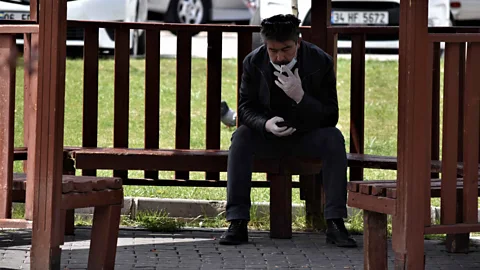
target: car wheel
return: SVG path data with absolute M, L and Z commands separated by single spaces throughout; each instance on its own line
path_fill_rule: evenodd
M 133 31 L 132 44 L 131 55 L 135 57 L 140 57 L 145 55 L 146 49 L 146 31 L 144 30 L 138 29 L 134 29 Z M 146 21 L 146 12 L 147 8 L 145 0 L 139 0 L 136 5 L 136 6 L 135 22 L 142 22 Z M 142 5 L 141 7 L 140 1 L 142 1 Z
M 133 39 L 133 44 L 131 52 L 131 55 L 135 57 L 141 57 L 145 55 L 146 49 L 146 31 L 142 31 L 138 29 L 134 30 Z
M 211 5 L 209 0 L 172 0 L 170 3 L 165 20 L 165 22 L 170 23 L 198 24 L 202 24 L 207 22 L 209 20 L 210 16 Z M 199 34 L 196 31 L 193 35 Z

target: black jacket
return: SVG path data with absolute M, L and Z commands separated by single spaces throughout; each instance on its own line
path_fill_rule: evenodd
M 337 124 L 339 116 L 334 65 L 331 57 L 315 45 L 302 40 L 297 55 L 297 65 L 302 82 L 302 87 L 305 93 L 303 98 L 300 103 L 295 105 L 296 122 L 295 127 L 304 131 L 322 127 L 333 127 Z M 271 70 L 271 66 L 266 47 L 262 46 L 248 54 L 243 63 L 243 71 L 241 85 L 239 91 L 239 99 L 238 116 L 240 125 L 245 125 L 262 133 L 265 133 L 265 124 L 271 114 L 270 99 L 270 93 L 275 76 Z

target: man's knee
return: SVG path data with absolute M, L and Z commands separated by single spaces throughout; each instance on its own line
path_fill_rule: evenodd
M 327 142 L 328 144 L 339 145 L 339 144 L 344 145 L 345 141 L 344 137 L 342 133 L 338 128 L 334 127 L 329 127 L 325 128 L 320 128 L 315 130 L 313 136 L 316 138 L 321 139 Z
M 338 128 L 334 127 L 327 127 L 329 128 L 325 128 L 325 130 L 327 133 L 327 139 L 331 142 L 336 144 L 340 144 L 344 145 L 345 144 L 345 140 L 343 135 L 341 131 Z
M 231 145 L 234 146 L 241 146 L 252 145 L 254 142 L 255 131 L 244 125 L 242 125 L 236 129 L 233 134 L 231 140 Z

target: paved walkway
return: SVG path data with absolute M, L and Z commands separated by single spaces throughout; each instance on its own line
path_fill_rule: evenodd
M 359 248 L 351 249 L 344 249 L 325 244 L 325 237 L 318 233 L 295 233 L 291 240 L 271 240 L 267 232 L 250 232 L 250 244 L 239 246 L 219 246 L 217 240 L 222 231 L 216 230 L 186 230 L 175 233 L 156 233 L 142 230 L 122 229 L 119 236 L 115 269 L 228 269 L 363 269 L 363 249 L 362 236 L 355 236 L 359 244 Z M 439 240 L 426 240 L 425 244 L 427 269 L 480 269 L 480 249 L 478 241 L 472 245 L 470 254 L 448 254 Z M 31 231 L 0 231 L 0 269 L 29 269 L 29 254 Z M 90 229 L 77 228 L 75 236 L 67 237 L 63 246 L 62 261 L 62 269 L 86 269 Z M 390 250 L 389 268 L 393 268 L 392 255 Z

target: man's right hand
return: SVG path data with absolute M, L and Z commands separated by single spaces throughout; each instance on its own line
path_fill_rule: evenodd
M 265 127 L 266 131 L 271 133 L 275 135 L 276 136 L 281 137 L 288 136 L 292 134 L 296 131 L 296 129 L 292 127 L 277 127 L 276 123 L 284 121 L 284 119 L 276 116 L 270 119 L 265 123 Z

